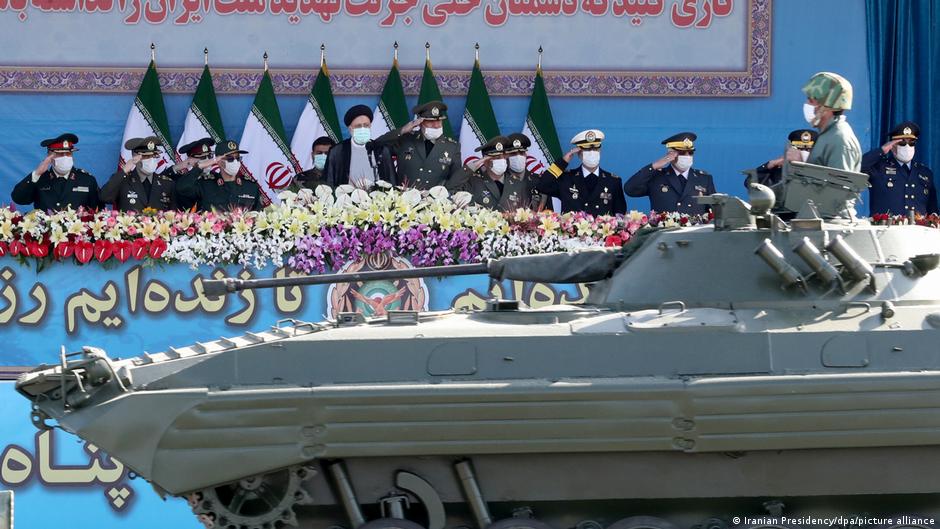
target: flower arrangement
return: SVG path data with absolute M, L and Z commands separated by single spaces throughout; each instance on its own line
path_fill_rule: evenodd
M 282 193 L 281 202 L 262 211 L 192 212 L 146 210 L 142 212 L 67 210 L 50 213 L 35 210 L 24 214 L 13 209 L 0 209 L 0 257 L 8 255 L 24 261 L 37 260 L 41 266 L 50 262 L 72 260 L 83 265 L 93 260 L 105 263 L 132 260 L 187 263 L 192 266 L 237 264 L 258 269 L 286 263 L 293 269 L 307 273 L 322 273 L 367 256 L 388 251 L 409 258 L 416 267 L 473 262 L 503 256 L 562 251 L 592 246 L 613 246 L 626 244 L 637 230 L 645 226 L 680 226 L 708 222 L 710 218 L 661 213 L 593 217 L 584 213 L 534 212 L 522 209 L 507 214 L 471 205 L 469 193 L 449 194 L 442 186 L 426 191 L 394 189 L 388 186 L 369 192 L 346 185 L 333 190 L 323 185 L 315 190 Z

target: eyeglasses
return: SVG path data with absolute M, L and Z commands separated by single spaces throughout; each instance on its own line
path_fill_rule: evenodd
M 914 147 L 918 141 L 914 140 L 900 140 L 897 145 L 902 146 L 909 146 Z

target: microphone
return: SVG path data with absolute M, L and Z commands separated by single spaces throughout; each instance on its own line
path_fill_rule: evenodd
M 370 140 L 366 142 L 365 147 L 366 150 L 369 155 L 373 155 L 375 147 L 374 142 L 374 140 Z

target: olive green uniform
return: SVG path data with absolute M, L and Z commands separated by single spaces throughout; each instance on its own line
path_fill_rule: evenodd
M 379 137 L 375 142 L 388 147 L 397 158 L 397 181 L 400 185 L 423 190 L 443 184 L 450 191 L 458 190 L 466 186 L 469 176 L 462 164 L 459 144 L 453 139 L 442 136 L 432 143 L 425 139 L 420 132 L 401 133 L 400 129 L 395 129 Z
M 165 173 L 151 175 L 151 182 L 148 186 L 135 167 L 129 174 L 120 169 L 112 175 L 108 182 L 101 188 L 99 196 L 102 203 L 112 203 L 116 209 L 124 211 L 141 211 L 146 208 L 152 208 L 158 210 L 176 210 L 177 206 L 175 184 L 172 178 Z
M 233 181 L 224 181 L 219 172 L 213 172 L 203 175 L 201 169 L 196 167 L 188 173 L 177 180 L 176 185 L 177 192 L 180 197 L 196 202 L 198 210 L 226 210 L 239 208 L 257 211 L 263 209 L 262 193 L 257 183 L 249 177 L 239 176 Z

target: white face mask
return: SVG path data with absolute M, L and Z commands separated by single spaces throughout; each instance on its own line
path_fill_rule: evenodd
M 684 173 L 686 171 L 692 166 L 693 162 L 693 156 L 689 155 L 678 155 L 674 163 L 675 167 L 680 173 Z
M 581 151 L 581 155 L 582 163 L 586 168 L 590 169 L 594 169 L 599 166 L 600 156 L 600 151 L 596 150 L 591 151 Z
M 513 155 L 509 157 L 509 166 L 512 171 L 518 173 L 525 171 L 526 161 L 526 156 L 522 154 L 517 155 Z
M 491 172 L 496 175 L 500 176 L 504 174 L 507 168 L 507 161 L 504 159 L 496 159 L 491 161 L 490 168 Z
M 439 127 L 435 128 L 426 127 L 422 129 L 424 137 L 428 140 L 433 141 L 437 139 L 442 136 L 443 132 L 443 128 Z
M 808 103 L 803 103 L 803 112 L 804 118 L 808 124 L 814 126 L 816 107 Z
M 811 151 L 801 150 L 799 152 L 802 162 L 806 162 L 809 156 L 810 152 Z
M 73 167 L 74 162 L 72 156 L 63 156 L 54 159 L 53 163 L 55 169 L 58 173 L 63 174 L 70 172 Z
M 241 160 L 235 160 L 233 161 L 224 161 L 225 172 L 230 175 L 236 175 L 241 167 Z
M 148 175 L 153 173 L 157 167 L 159 160 L 156 158 L 149 158 L 141 161 L 140 166 L 141 172 Z
M 896 159 L 903 164 L 907 164 L 913 159 L 915 152 L 915 147 L 910 145 L 904 146 L 896 146 L 895 155 Z

